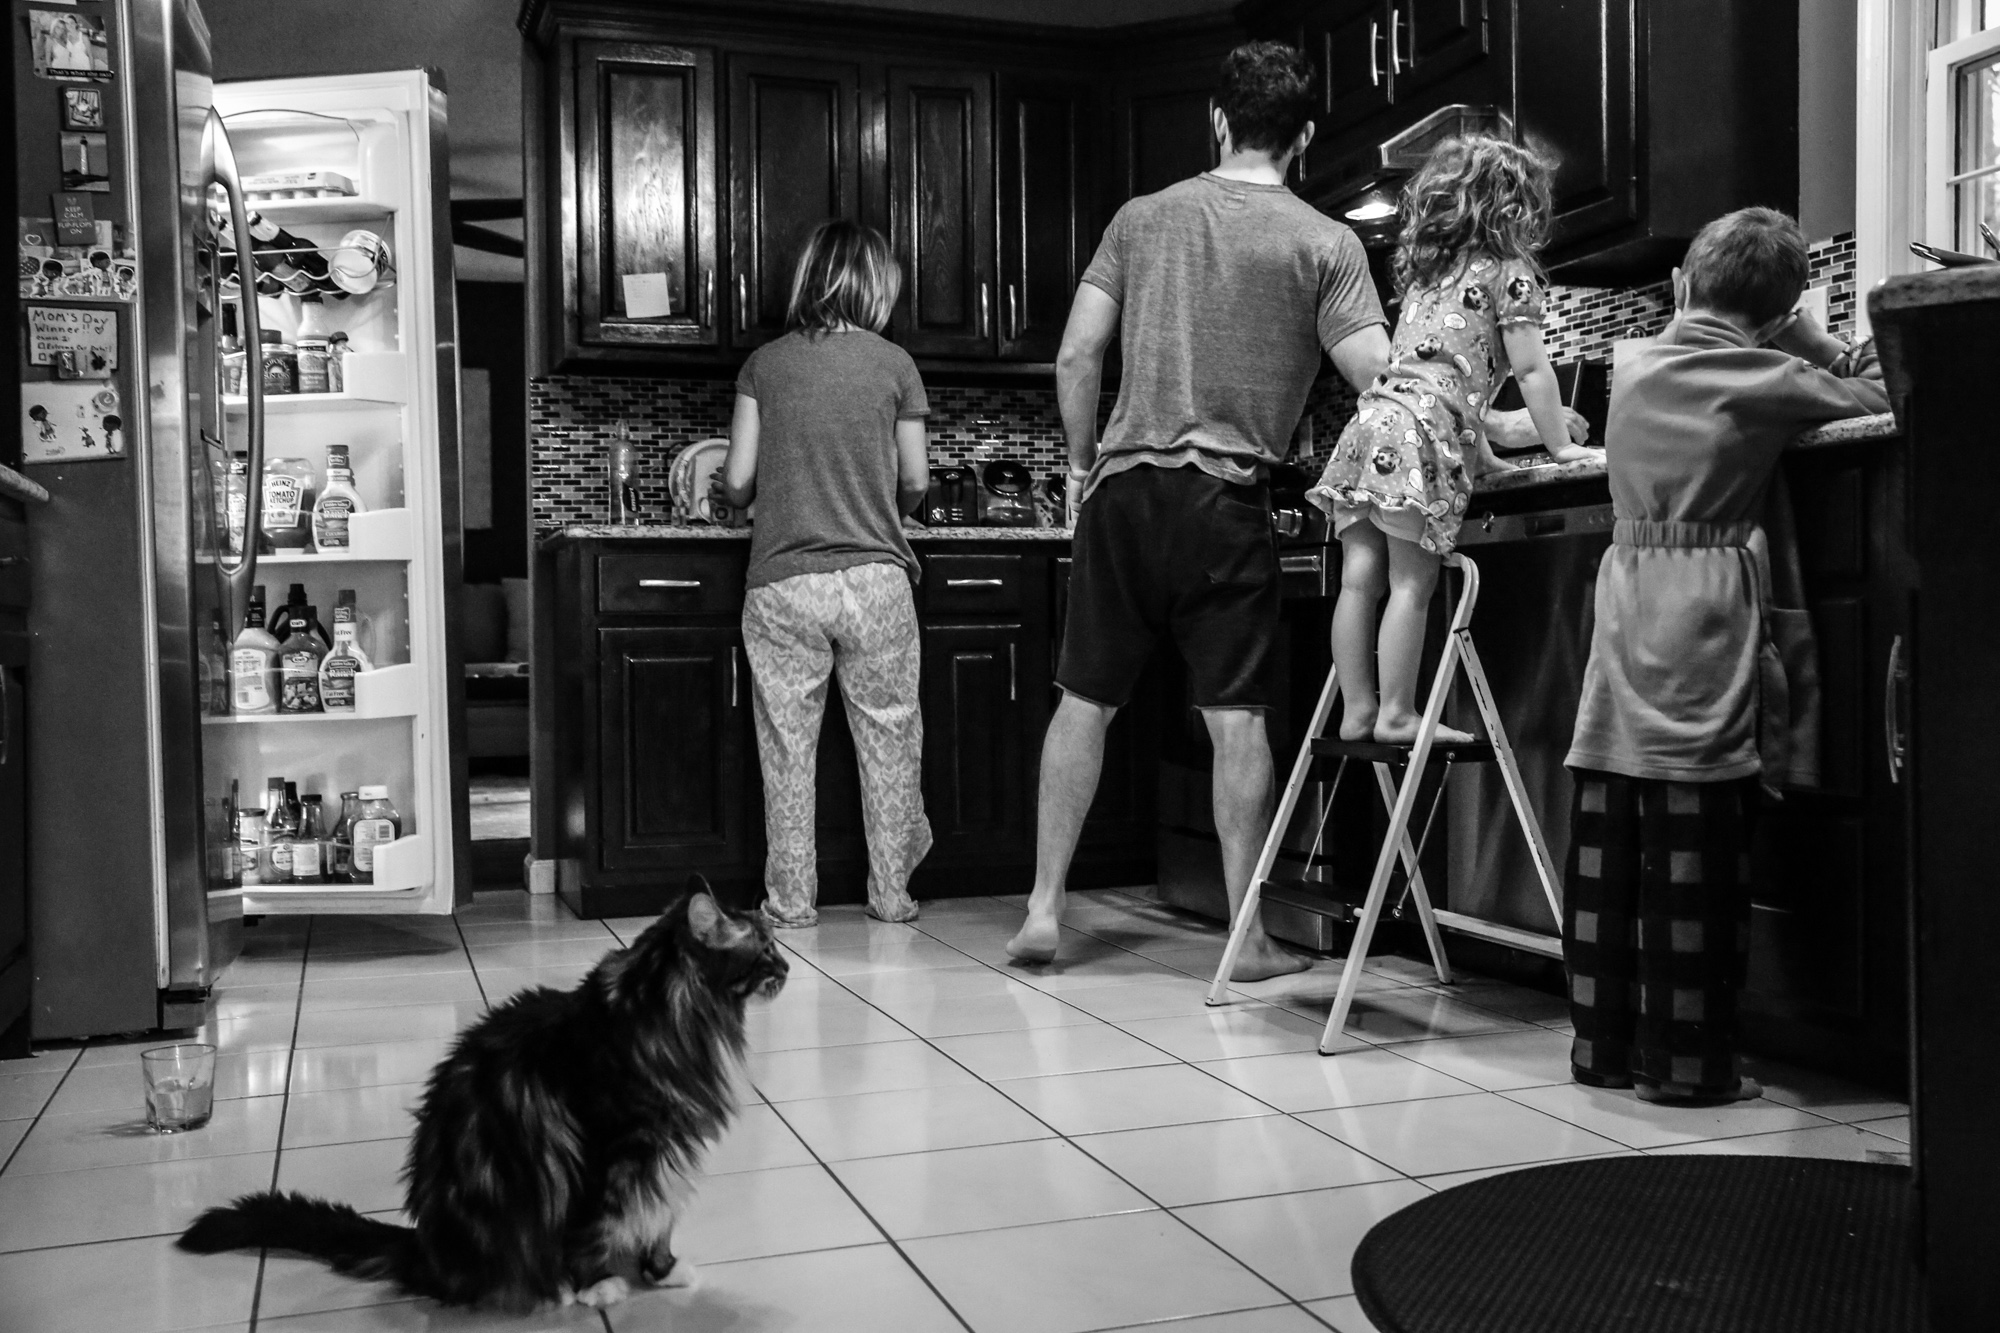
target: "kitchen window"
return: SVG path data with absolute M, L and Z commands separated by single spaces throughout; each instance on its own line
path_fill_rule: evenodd
M 1926 237 L 1937 246 L 2000 259 L 2000 26 L 1989 26 L 1936 47 L 1928 56 Z M 1978 10 L 1977 19 L 1984 24 L 2000 23 L 2000 0 L 1961 4 L 1961 8 Z

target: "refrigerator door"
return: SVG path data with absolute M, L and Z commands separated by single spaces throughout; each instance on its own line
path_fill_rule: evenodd
M 327 627 L 340 594 L 352 592 L 360 641 L 374 667 L 356 676 L 354 709 L 205 718 L 203 789 L 211 802 L 227 799 L 233 787 L 253 806 L 269 779 L 282 777 L 321 795 L 329 824 L 339 818 L 344 793 L 383 784 L 402 822 L 395 841 L 379 850 L 371 877 L 282 876 L 268 856 L 229 896 L 245 913 L 448 913 L 470 894 L 461 655 L 457 638 L 456 595 L 462 579 L 458 481 L 457 366 L 443 93 L 425 70 L 219 84 L 213 95 L 247 185 L 258 243 L 288 254 L 293 291 L 256 298 L 264 323 L 295 345 L 306 313 L 349 340 L 338 392 L 313 380 L 284 385 L 276 370 L 263 406 L 268 455 L 324 484 L 332 446 L 346 448 L 364 511 L 349 519 L 345 546 L 274 519 L 256 573 L 275 609 L 295 583 Z M 233 439 L 248 426 L 250 403 L 229 396 L 222 414 Z

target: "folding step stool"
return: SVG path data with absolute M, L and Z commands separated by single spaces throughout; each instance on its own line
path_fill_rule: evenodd
M 1443 562 L 1461 573 L 1461 592 L 1414 743 L 1406 746 L 1344 741 L 1324 735 L 1338 690 L 1337 670 L 1330 668 L 1206 1001 L 1210 1005 L 1225 1004 L 1229 979 L 1244 938 L 1264 898 L 1316 914 L 1345 917 L 1353 914 L 1349 905 L 1310 890 L 1312 886 L 1271 881 L 1272 869 L 1305 785 L 1324 760 L 1339 758 L 1334 791 L 1350 760 L 1371 762 L 1391 821 L 1357 917 L 1351 950 L 1318 1050 L 1333 1054 L 1356 995 L 1372 938 L 1385 906 L 1394 868 L 1400 858 L 1407 875 L 1406 890 L 1412 900 L 1441 984 L 1452 980 L 1439 926 L 1560 959 L 1562 909 L 1553 865 L 1469 630 L 1478 595 L 1479 576 L 1475 562 L 1455 552 Z M 1418 864 L 1421 846 L 1410 843 L 1408 825 L 1429 764 L 1442 761 L 1438 796 L 1454 763 L 1496 761 L 1557 927 L 1556 935 L 1544 935 L 1433 907 Z M 1436 733 L 1455 672 L 1461 664 L 1490 741 L 1465 744 L 1437 743 Z M 1322 837 L 1333 797 L 1330 792 L 1319 826 Z M 1401 785 L 1392 778 L 1391 765 L 1402 761 Z M 1318 857 L 1320 838 L 1316 837 L 1308 862 Z

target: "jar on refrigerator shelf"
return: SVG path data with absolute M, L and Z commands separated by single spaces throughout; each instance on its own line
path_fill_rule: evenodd
M 302 796 L 299 824 L 292 850 L 292 878 L 295 883 L 326 883 L 326 835 L 321 794 L 313 793 Z
M 345 393 L 344 362 L 350 350 L 350 337 L 345 331 L 336 331 L 328 337 L 328 380 L 329 392 Z
M 266 839 L 266 810 L 251 808 L 238 809 L 235 818 L 236 853 L 235 862 L 238 882 L 246 886 L 263 884 L 263 852 Z
M 342 792 L 340 817 L 332 832 L 330 840 L 331 860 L 328 879 L 335 882 L 348 882 L 352 876 L 351 838 L 353 826 L 360 816 L 360 798 L 358 790 Z
M 285 340 L 278 330 L 262 329 L 259 338 L 262 350 L 262 383 L 264 392 L 269 395 L 289 395 L 297 392 L 297 349 Z
M 279 884 L 290 881 L 293 861 L 292 852 L 297 830 L 297 819 L 288 797 L 288 785 L 283 778 L 274 777 L 268 780 L 267 787 L 264 846 L 260 858 L 260 869 L 265 883 Z
M 264 471 L 262 516 L 263 540 L 269 548 L 303 550 L 310 544 L 312 533 L 311 519 L 316 498 L 317 474 L 311 462 L 303 458 L 286 456 L 267 459 Z
M 328 334 L 322 298 L 315 292 L 309 292 L 300 298 L 300 320 L 295 338 L 296 378 L 297 393 L 329 393 L 328 362 Z
M 351 829 L 351 879 L 353 883 L 367 884 L 375 882 L 377 849 L 383 844 L 395 841 L 400 835 L 401 820 L 390 800 L 388 788 L 383 785 L 366 785 L 359 789 L 360 808 Z

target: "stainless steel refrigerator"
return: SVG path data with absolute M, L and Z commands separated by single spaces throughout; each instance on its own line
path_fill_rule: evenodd
M 471 890 L 455 594 L 460 582 L 456 360 L 443 91 L 426 71 L 214 84 L 206 24 L 187 0 L 87 0 L 59 11 L 77 23 L 57 31 L 16 0 L 30 40 L 16 64 L 22 303 L 31 333 L 22 360 L 24 469 L 53 495 L 33 525 L 29 848 L 35 1039 L 193 1026 L 248 917 L 313 913 L 447 913 Z M 229 654 L 256 585 L 274 609 L 296 583 L 329 626 L 337 595 L 351 590 L 372 668 L 356 676 L 351 712 L 246 712 Z M 282 878 L 242 843 L 241 808 L 260 807 L 269 777 L 321 794 L 332 824 L 343 792 L 384 784 L 402 822 L 365 883 Z M 322 490 L 333 445 L 346 447 L 364 509 L 349 519 L 347 543 L 271 545 L 288 515 L 263 466 L 281 459 Z M 337 387 L 298 377 L 294 350 L 308 303 L 347 346 Z M 232 358 L 218 350 L 227 309 L 246 348 Z M 326 277 L 333 259 L 346 260 L 338 291 Z

